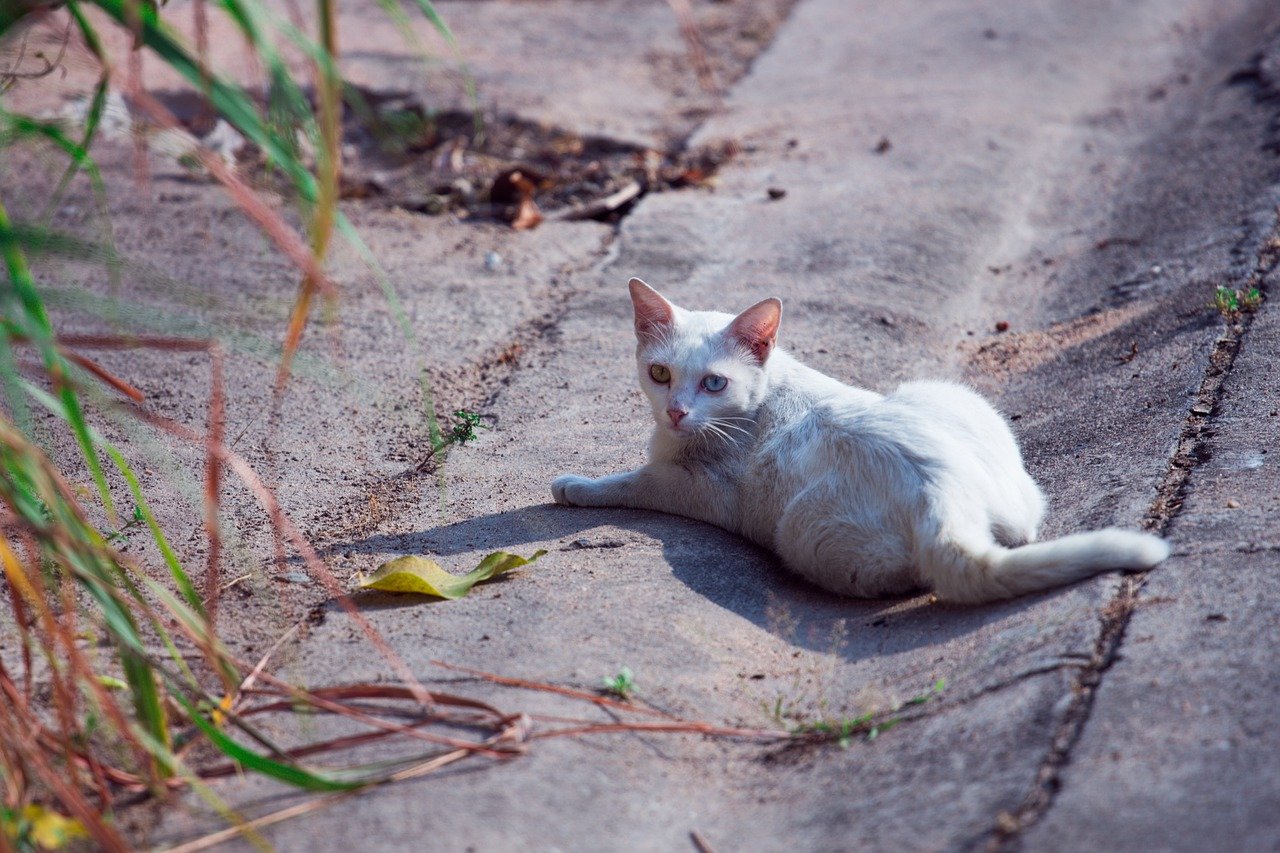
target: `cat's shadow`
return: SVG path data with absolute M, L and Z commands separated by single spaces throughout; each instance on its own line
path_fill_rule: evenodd
M 1036 596 L 981 606 L 951 607 L 937 605 L 925 594 L 895 599 L 863 600 L 844 598 L 826 592 L 788 573 L 773 555 L 726 531 L 685 518 L 638 510 L 570 508 L 547 503 L 481 516 L 426 530 L 400 534 L 383 534 L 330 544 L 323 553 L 428 554 L 444 556 L 466 552 L 515 549 L 533 542 L 552 543 L 549 549 L 579 554 L 638 546 L 647 539 L 659 541 L 673 576 L 695 593 L 794 645 L 814 651 L 837 654 L 850 662 L 945 643 L 1030 606 Z M 378 602 L 382 606 L 394 606 L 394 602 Z

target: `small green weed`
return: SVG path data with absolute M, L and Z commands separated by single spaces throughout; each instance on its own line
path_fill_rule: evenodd
M 482 415 L 464 409 L 456 410 L 453 414 L 456 421 L 447 433 L 442 433 L 434 413 L 434 409 L 428 401 L 427 411 L 428 431 L 431 448 L 415 468 L 419 471 L 426 470 L 435 462 L 440 461 L 442 452 L 454 444 L 463 445 L 478 438 L 476 428 L 489 429 L 482 421 Z
M 145 523 L 145 516 L 140 506 L 135 506 L 134 511 L 129 521 L 117 530 L 110 532 L 104 534 L 105 541 L 111 545 L 124 538 L 124 534 L 130 529 Z
M 1260 289 L 1255 286 L 1241 292 L 1238 298 L 1241 308 L 1246 311 L 1256 311 L 1262 303 L 1263 297 Z
M 945 678 L 939 678 L 934 684 L 929 692 L 916 696 L 903 703 L 903 707 L 919 705 L 924 704 L 944 691 L 946 687 L 946 682 Z
M 450 430 L 449 443 L 463 444 L 477 438 L 476 428 L 489 428 L 481 422 L 482 416 L 476 413 L 465 410 L 458 410 L 453 413 L 458 422 Z
M 629 699 L 635 687 L 634 676 L 630 668 L 623 665 L 615 676 L 602 678 L 602 692 L 614 695 L 623 700 Z
M 1220 286 L 1215 289 L 1214 297 L 1209 306 L 1217 310 L 1225 319 L 1232 319 L 1244 312 L 1255 312 L 1261 305 L 1264 298 L 1260 288 L 1253 286 L 1243 289 L 1234 289 Z
M 868 741 L 874 739 L 880 732 L 897 724 L 898 720 L 892 718 L 877 725 L 872 724 L 875 714 L 866 714 L 858 717 L 826 720 L 817 720 L 795 724 L 789 728 L 793 734 L 804 735 L 817 735 L 836 742 L 841 749 L 849 748 L 855 735 L 864 735 Z
M 945 690 L 945 679 L 938 679 L 929 691 L 907 700 L 887 714 L 874 712 L 852 717 L 821 718 L 812 720 L 797 719 L 795 711 L 785 706 L 783 698 L 779 696 L 773 708 L 773 715 L 776 720 L 787 725 L 790 732 L 795 735 L 810 735 L 820 740 L 833 741 L 842 749 L 848 748 L 856 737 L 861 736 L 868 742 L 902 722 L 902 717 L 892 716 L 902 708 L 923 705 Z

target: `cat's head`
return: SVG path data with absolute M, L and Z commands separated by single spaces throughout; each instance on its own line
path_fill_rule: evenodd
M 639 382 L 648 398 L 660 433 L 676 440 L 715 437 L 732 442 L 743 434 L 767 387 L 766 364 L 775 347 L 781 315 L 781 301 L 772 298 L 761 301 L 736 316 L 717 312 L 690 311 L 677 307 L 639 279 L 632 278 L 629 283 L 635 314 Z

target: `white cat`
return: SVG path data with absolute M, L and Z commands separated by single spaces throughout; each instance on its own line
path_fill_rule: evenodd
M 908 382 L 887 396 L 848 386 L 803 365 L 775 345 L 782 311 L 779 299 L 765 299 L 738 315 L 683 310 L 638 279 L 632 279 L 639 378 L 657 423 L 650 445 L 650 462 L 639 470 L 592 479 L 573 475 L 559 476 L 551 486 L 556 502 L 569 505 L 635 507 L 686 516 L 726 528 L 778 553 L 787 567 L 830 591 L 869 598 L 927 587 L 948 602 L 984 602 L 1063 585 L 1110 569 L 1149 569 L 1169 555 L 1166 542 L 1147 534 L 1106 528 L 1033 545 L 1044 511 L 1044 496 L 1024 468 L 1014 436 L 1002 416 L 973 391 L 956 384 L 934 381 Z

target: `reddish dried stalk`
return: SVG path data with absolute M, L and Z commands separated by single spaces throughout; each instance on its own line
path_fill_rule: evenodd
M 117 377 L 95 362 L 82 355 L 67 349 L 65 340 L 58 344 L 57 348 L 61 355 L 70 360 L 122 394 L 139 403 L 145 399 L 145 395 L 139 390 L 124 380 Z M 29 337 L 21 334 L 10 334 L 10 341 L 14 343 L 30 343 Z M 47 372 L 44 367 L 40 367 L 41 372 Z
M 696 721 L 593 723 L 533 734 L 530 739 L 541 739 L 588 734 L 629 732 L 634 733 L 677 733 L 700 734 L 712 736 L 774 741 L 792 739 L 796 737 L 789 732 L 777 730 L 737 728 Z
M 336 297 L 338 289 L 327 276 L 305 242 L 282 216 L 272 210 L 253 189 L 249 187 L 225 161 L 202 146 L 198 146 L 194 152 L 203 165 L 224 187 L 243 212 L 258 225 L 285 255 L 305 274 L 311 276 L 319 292 Z M 182 130 L 181 125 L 169 109 L 144 91 L 134 94 L 137 105 L 147 112 L 150 118 L 165 129 Z
M 221 464 L 216 450 L 223 442 L 225 421 L 224 356 L 222 347 L 215 341 L 208 346 L 211 359 L 211 391 L 206 448 L 206 470 L 204 504 L 204 522 L 209 545 L 205 583 L 204 601 L 210 633 L 216 632 L 217 609 L 220 591 L 220 561 L 221 541 L 219 522 Z
M 302 557 L 309 571 L 335 598 L 378 651 L 397 671 L 401 679 L 413 691 L 415 700 L 428 707 L 433 703 L 432 694 L 424 688 L 403 660 L 391 647 L 350 598 L 301 532 L 284 512 L 272 491 L 268 489 L 247 461 L 223 444 L 212 445 L 219 459 L 233 470 L 278 527 L 278 531 Z M 209 440 L 197 432 L 168 418 L 130 405 L 130 410 L 150 424 L 187 441 L 204 444 Z
M 84 827 L 101 850 L 125 852 L 128 848 L 117 832 L 104 821 L 98 811 L 90 804 L 76 785 L 70 784 L 45 758 L 44 751 L 35 739 L 33 721 L 29 712 L 18 718 L 14 716 L 25 707 L 7 702 L 0 702 L 0 740 L 21 757 L 17 765 L 30 768 Z M 4 672 L 0 684 L 8 688 L 13 683 Z
M 512 678 L 437 660 L 430 660 L 431 664 L 446 669 L 465 673 L 500 685 L 552 693 L 591 702 L 599 706 L 608 707 L 640 714 L 675 719 L 673 715 L 654 709 L 634 705 L 587 692 L 545 683 Z

